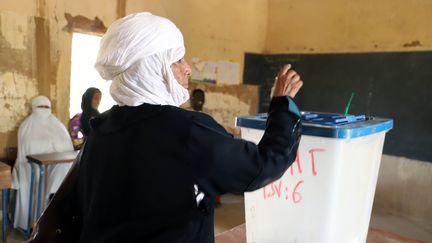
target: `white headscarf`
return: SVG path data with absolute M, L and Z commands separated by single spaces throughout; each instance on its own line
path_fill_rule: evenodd
M 32 100 L 32 114 L 24 120 L 20 126 L 18 134 L 18 146 L 22 148 L 21 152 L 25 152 L 26 155 L 31 154 L 56 152 L 71 151 L 74 149 L 68 132 L 64 125 L 51 113 L 51 102 L 46 96 L 39 96 Z M 24 158 L 25 164 L 28 164 L 24 156 Z M 41 106 L 50 107 L 48 108 L 42 108 Z
M 73 146 L 68 132 L 65 127 L 51 112 L 51 102 L 46 96 L 38 96 L 32 100 L 32 114 L 25 119 L 21 124 L 18 131 L 18 152 L 16 162 L 13 171 L 13 176 L 12 187 L 18 190 L 17 195 L 16 203 L 14 227 L 19 227 L 26 230 L 28 219 L 28 211 L 30 187 L 30 165 L 26 157 L 27 155 L 57 152 L 73 151 Z M 71 164 L 60 164 L 49 166 L 46 172 L 46 179 L 45 192 L 43 204 L 48 201 L 48 194 L 56 192 L 71 166 Z M 39 178 L 36 175 L 35 180 Z
M 107 32 L 102 39 L 95 67 L 105 80 L 112 80 L 110 92 L 114 100 L 121 106 L 137 106 L 144 103 L 179 106 L 184 103 L 189 99 L 189 95 L 188 90 L 181 86 L 175 78 L 170 66 L 185 56 L 185 50 L 183 37 L 179 29 L 170 20 L 145 12 L 129 15 L 116 21 L 110 26 Z

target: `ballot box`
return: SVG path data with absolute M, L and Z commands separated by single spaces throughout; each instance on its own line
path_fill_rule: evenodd
M 385 136 L 388 131 L 393 127 L 393 120 L 373 117 L 311 112 L 302 112 L 302 135 L 296 160 L 281 178 L 256 191 L 245 194 L 245 208 L 247 243 L 288 243 L 292 242 L 301 243 L 362 243 L 366 241 L 379 169 Z M 263 135 L 266 124 L 267 115 L 257 115 L 259 116 L 241 117 L 236 118 L 236 125 L 240 128 L 243 139 L 258 143 Z

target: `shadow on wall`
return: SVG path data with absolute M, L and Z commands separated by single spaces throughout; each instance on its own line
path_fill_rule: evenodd
M 374 203 L 374 210 L 380 210 L 389 212 L 408 217 L 421 222 L 427 225 L 432 229 L 432 195 L 431 191 L 432 181 L 432 162 L 426 162 L 388 155 L 383 155 L 381 162 Z

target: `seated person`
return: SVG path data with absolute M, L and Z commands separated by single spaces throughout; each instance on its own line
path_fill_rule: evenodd
M 65 127 L 51 112 L 51 104 L 48 98 L 44 96 L 40 96 L 33 99 L 32 104 L 32 114 L 23 121 L 19 128 L 18 135 L 18 150 L 17 159 L 13 171 L 13 183 L 12 187 L 17 190 L 14 226 L 16 228 L 27 229 L 29 204 L 31 169 L 26 156 L 33 154 L 39 154 L 57 152 L 73 151 L 73 146 Z M 45 194 L 42 199 L 42 206 L 46 203 L 50 194 L 55 193 L 69 170 L 72 164 L 59 164 L 57 165 L 48 165 L 46 172 L 46 177 Z M 39 178 L 35 176 L 36 183 Z M 36 174 L 39 174 L 36 166 Z
M 190 100 L 190 104 L 191 106 L 190 110 L 196 111 L 198 112 L 202 112 L 204 111 L 205 95 L 204 91 L 201 89 L 194 89 L 192 92 Z
M 82 113 L 77 113 L 70 121 L 69 125 L 69 129 L 74 146 L 75 150 L 79 150 L 82 146 L 90 132 L 91 128 L 90 127 L 90 119 L 100 114 L 99 113 L 98 109 L 101 99 L 101 92 L 98 88 L 91 87 L 86 90 L 82 97 L 81 107 L 82 109 Z
M 100 114 L 99 113 L 98 109 L 101 99 L 101 95 L 102 95 L 100 90 L 96 88 L 88 88 L 84 94 L 83 93 L 81 107 L 83 112 L 82 113 L 80 118 L 81 126 L 81 130 L 85 137 L 89 136 L 91 130 L 90 125 L 90 120 Z

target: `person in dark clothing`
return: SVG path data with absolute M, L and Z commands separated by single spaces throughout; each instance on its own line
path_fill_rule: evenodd
M 80 243 L 134 242 L 167 243 L 173 242 L 202 243 L 214 242 L 214 216 L 215 196 L 227 193 L 242 193 L 255 190 L 281 177 L 295 159 L 300 139 L 301 130 L 300 113 L 293 99 L 303 84 L 300 77 L 289 65 L 285 65 L 278 74 L 269 110 L 269 118 L 263 138 L 258 145 L 241 139 L 236 139 L 212 118 L 204 113 L 189 111 L 179 108 L 188 98 L 188 78 L 191 74 L 190 67 L 184 59 L 185 50 L 181 33 L 170 20 L 147 13 L 137 13 L 116 21 L 111 25 L 102 40 L 96 67 L 103 78 L 112 80 L 111 94 L 118 104 L 90 121 L 92 129 L 82 154 L 75 192 L 78 208 L 78 218 L 81 223 Z
M 92 87 L 86 90 L 82 97 L 81 107 L 82 109 L 82 113 L 80 118 L 80 122 L 81 130 L 84 136 L 87 137 L 89 136 L 91 130 L 90 125 L 90 120 L 100 114 L 98 110 L 102 95 L 100 90 L 96 88 Z
M 204 112 L 205 96 L 205 92 L 201 89 L 194 89 L 191 93 L 190 101 L 191 109 L 192 110 L 198 112 Z M 222 202 L 221 199 L 221 195 L 220 197 L 219 195 L 215 197 L 216 205 L 216 206 L 220 206 Z
M 197 111 L 202 112 L 205 101 L 205 94 L 203 90 L 199 89 L 194 89 L 192 92 L 190 100 L 191 108 L 195 111 Z

